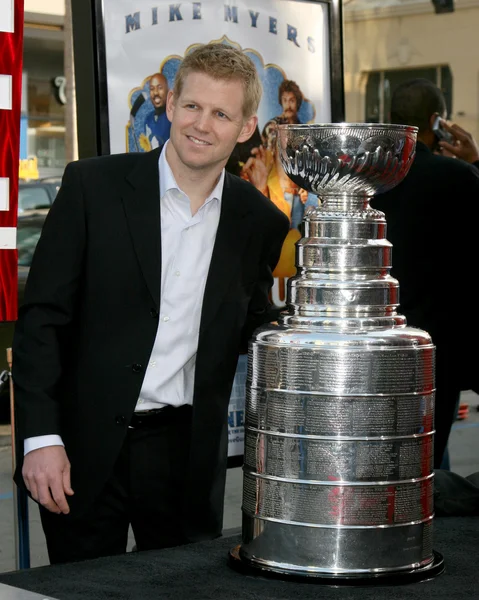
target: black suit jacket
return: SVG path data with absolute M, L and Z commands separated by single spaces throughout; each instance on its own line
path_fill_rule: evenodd
M 70 499 L 70 519 L 82 513 L 92 502 L 113 469 L 137 401 L 156 334 L 160 307 L 161 257 L 158 150 L 147 153 L 116 155 L 79 161 L 67 166 L 59 193 L 48 215 L 34 256 L 15 333 L 13 347 L 13 371 L 19 444 L 16 480 L 21 485 L 22 449 L 24 438 L 48 434 L 61 434 L 72 466 L 72 486 L 76 494 Z M 288 219 L 250 184 L 226 173 L 218 230 L 204 295 L 197 354 L 193 414 L 192 452 L 184 512 L 187 532 L 191 540 L 221 534 L 222 513 L 227 453 L 227 409 L 239 351 L 257 326 L 272 319 L 268 297 L 274 268 L 289 227 Z M 199 519 L 203 525 L 188 527 Z
M 475 303 L 471 304 L 472 283 L 475 273 L 477 250 L 477 219 L 479 212 L 479 170 L 463 161 L 436 155 L 424 143 L 418 142 L 415 160 L 406 178 L 395 188 L 376 197 L 370 204 L 385 213 L 387 224 L 387 238 L 392 244 L 392 275 L 400 281 L 400 312 L 407 317 L 408 324 L 429 331 L 440 353 L 446 353 L 448 358 L 440 363 L 446 365 L 460 389 L 477 389 L 477 363 L 474 353 L 469 352 L 470 343 L 477 339 L 478 329 L 473 316 Z

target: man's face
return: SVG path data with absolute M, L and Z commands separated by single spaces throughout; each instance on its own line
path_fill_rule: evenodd
M 149 88 L 151 101 L 156 110 L 164 106 L 166 101 L 168 91 L 168 87 L 167 82 L 165 77 L 161 75 L 156 75 L 151 78 Z
M 283 110 L 283 114 L 286 118 L 291 119 L 296 118 L 298 109 L 297 102 L 296 98 L 293 92 L 287 91 L 282 94 L 281 98 L 281 102 Z
M 176 97 L 173 91 L 168 92 L 167 115 L 171 123 L 170 140 L 175 160 L 179 159 L 182 164 L 190 169 L 204 169 L 225 164 L 237 143 L 247 141 L 254 132 L 257 122 L 256 116 L 245 119 L 243 115 L 243 105 L 244 93 L 242 83 L 238 80 L 217 80 L 205 74 L 193 72 L 186 76 L 180 96 Z

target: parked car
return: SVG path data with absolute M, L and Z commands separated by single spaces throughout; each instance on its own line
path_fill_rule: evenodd
M 19 215 L 26 211 L 48 208 L 52 205 L 55 198 L 60 187 L 60 181 L 42 180 L 37 181 L 19 181 L 18 208 Z
M 41 209 L 37 210 L 28 210 L 18 214 L 17 233 L 18 265 L 18 304 L 21 305 L 23 301 L 25 286 L 34 251 L 40 236 L 45 218 L 48 213 L 48 209 Z M 12 346 L 14 326 L 14 322 L 0 322 L 0 372 L 8 368 L 6 357 L 6 349 Z M 8 382 L 0 389 L 0 423 L 8 423 L 10 419 L 10 405 L 9 388 Z
M 39 180 L 40 181 L 46 183 L 53 183 L 60 187 L 62 181 L 62 177 L 60 176 L 52 176 L 48 177 L 44 177 Z

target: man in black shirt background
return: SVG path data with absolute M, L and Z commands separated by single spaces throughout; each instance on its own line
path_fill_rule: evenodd
M 476 342 L 478 334 L 475 297 L 472 292 L 472 281 L 477 253 L 476 242 L 476 225 L 479 212 L 479 170 L 471 164 L 479 159 L 477 144 L 469 134 L 457 125 L 450 126 L 443 120 L 446 116 L 446 104 L 442 92 L 430 80 L 416 79 L 404 83 L 395 90 L 391 104 L 391 123 L 419 127 L 416 156 L 408 175 L 397 187 L 373 199 L 372 206 L 385 213 L 387 224 L 387 239 L 393 244 L 392 259 L 392 275 L 400 281 L 400 313 L 406 316 L 408 325 L 426 330 L 431 335 L 436 348 L 436 392 L 434 468 L 439 469 L 442 463 L 461 390 L 479 389 L 475 356 L 467 349 Z M 442 129 L 453 135 L 452 143 L 441 141 L 433 129 L 439 116 Z M 455 155 L 458 159 L 441 155 L 443 151 Z

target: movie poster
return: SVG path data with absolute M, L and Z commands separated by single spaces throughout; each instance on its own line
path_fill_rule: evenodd
M 165 112 L 166 95 L 173 85 L 176 72 L 184 56 L 201 43 L 219 42 L 239 48 L 253 60 L 262 81 L 263 95 L 258 114 L 258 127 L 251 140 L 237 146 L 227 166 L 228 170 L 249 181 L 264 193 L 289 217 L 291 226 L 275 271 L 272 301 L 278 307 L 284 306 L 287 279 L 295 274 L 294 257 L 295 243 L 300 238 L 299 228 L 306 205 L 317 205 L 318 198 L 297 187 L 283 172 L 276 150 L 277 124 L 291 123 L 329 122 L 331 118 L 329 35 L 327 5 L 322 2 L 302 2 L 283 0 L 269 0 L 223 3 L 216 0 L 175 3 L 145 0 L 103 0 L 110 144 L 110 152 L 146 152 L 163 144 L 168 139 L 170 125 Z M 246 358 L 241 356 L 234 384 L 229 413 L 229 456 L 243 455 L 244 384 L 246 376 Z

